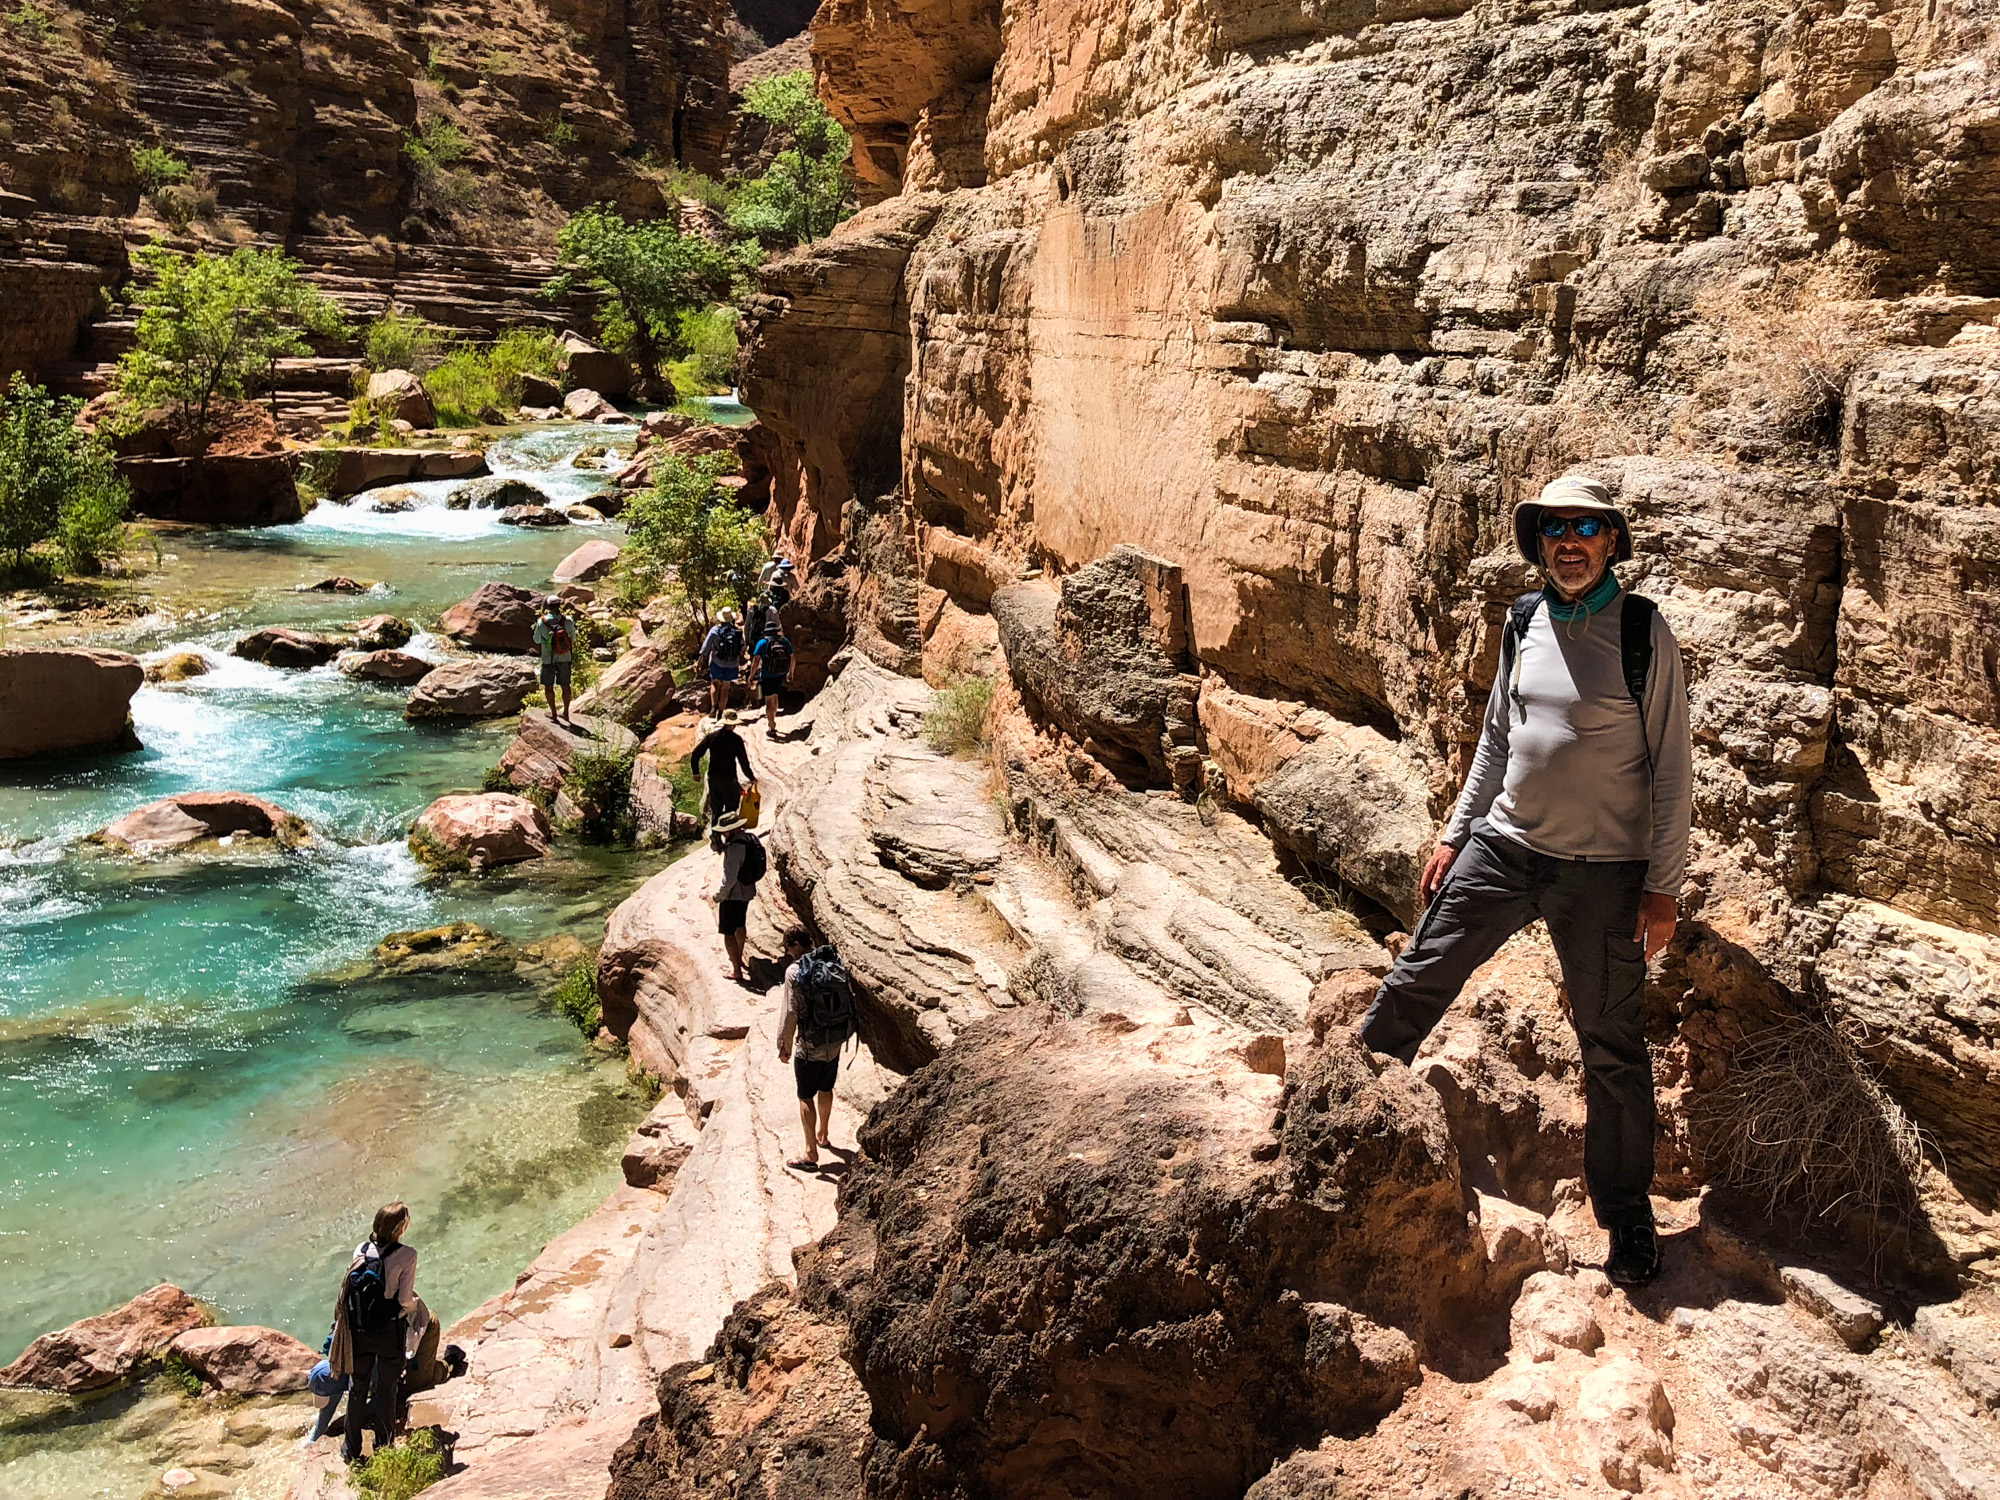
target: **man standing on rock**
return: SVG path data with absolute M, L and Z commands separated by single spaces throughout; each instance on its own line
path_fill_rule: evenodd
M 723 858 L 721 884 L 714 898 L 718 908 L 718 925 L 732 968 L 731 979 L 740 984 L 749 979 L 744 966 L 748 906 L 768 868 L 768 857 L 759 839 L 737 814 L 729 811 L 716 819 L 711 828 L 711 845 Z
M 842 1047 L 855 1030 L 855 1012 L 851 984 L 835 949 L 830 944 L 813 950 L 807 932 L 794 926 L 785 936 L 785 952 L 791 963 L 784 980 L 784 1007 L 777 1043 L 779 1060 L 793 1063 L 805 1146 L 804 1154 L 787 1162 L 789 1169 L 816 1173 L 820 1167 L 819 1150 L 831 1147 L 829 1131 Z
M 723 710 L 717 727 L 698 740 L 689 757 L 690 771 L 705 778 L 702 817 L 712 821 L 737 812 L 742 800 L 743 785 L 738 782 L 737 771 L 740 766 L 746 785 L 757 785 L 757 775 L 747 755 L 747 746 L 738 730 L 740 717 L 736 709 Z
M 1662 1264 L 1648 1191 L 1654 1174 L 1655 1100 L 1643 1020 L 1646 966 L 1674 934 L 1691 819 L 1691 738 L 1681 656 L 1673 634 L 1650 601 L 1625 593 L 1610 566 L 1633 556 L 1628 523 L 1599 481 L 1572 474 L 1514 510 L 1516 545 L 1544 571 L 1545 587 L 1512 605 L 1477 752 L 1456 809 L 1422 875 L 1425 915 L 1359 1028 L 1366 1046 L 1409 1063 L 1474 970 L 1537 916 L 1544 919 L 1560 962 L 1584 1066 L 1587 1118 L 1584 1173 L 1598 1222 L 1611 1233 L 1607 1274 L 1626 1286 L 1651 1281 Z
M 552 716 L 566 724 L 570 722 L 571 687 L 573 667 L 573 632 L 557 597 L 551 595 L 546 597 L 544 609 L 533 628 L 532 637 L 541 654 L 540 681 Z M 560 688 L 561 708 L 557 709 L 557 689 Z

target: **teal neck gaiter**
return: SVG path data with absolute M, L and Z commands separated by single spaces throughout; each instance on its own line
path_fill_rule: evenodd
M 1544 591 L 1552 620 L 1566 622 L 1596 614 L 1609 604 L 1620 592 L 1620 585 L 1612 569 L 1607 569 L 1605 575 L 1594 588 L 1574 604 L 1564 601 L 1553 585 L 1544 583 Z

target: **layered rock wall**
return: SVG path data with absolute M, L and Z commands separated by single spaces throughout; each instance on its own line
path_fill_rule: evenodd
M 1462 777 L 1496 661 L 1505 602 L 1534 578 L 1511 544 L 1510 507 L 1572 466 L 1604 479 L 1634 522 L 1638 553 L 1625 581 L 1660 601 L 1686 652 L 1697 746 L 1696 849 L 1682 932 L 1651 998 L 1670 1089 L 1719 1083 L 1743 1034 L 1806 1007 L 1851 1025 L 1979 1221 L 2000 1188 L 1999 819 L 1986 789 L 2000 755 L 1993 553 L 2000 315 L 2000 84 L 1991 15 L 1970 4 L 1250 6 L 884 6 L 829 0 L 813 32 L 821 92 L 857 135 L 857 177 L 877 206 L 769 271 L 750 342 L 744 391 L 774 432 L 772 487 L 781 520 L 846 570 L 858 643 L 897 597 L 929 653 L 985 636 L 1024 569 L 1054 582 L 1129 542 L 1181 573 L 1210 790 L 1253 806 L 1301 872 L 1410 918 L 1409 880 Z M 863 561 L 839 544 L 858 497 L 900 516 L 900 543 Z M 1031 702 L 1087 759 L 1088 717 Z M 1991 1227 L 1947 1239 L 1962 1264 L 2000 1249 Z

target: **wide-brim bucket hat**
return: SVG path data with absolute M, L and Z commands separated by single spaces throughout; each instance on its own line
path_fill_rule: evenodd
M 1625 562 L 1634 556 L 1630 525 L 1622 512 L 1613 502 L 1609 491 L 1600 481 L 1581 475 L 1566 475 L 1546 485 L 1535 499 L 1518 502 L 1514 510 L 1514 528 L 1519 551 L 1531 563 L 1540 566 L 1542 562 L 1538 535 L 1542 514 L 1547 509 L 1601 511 L 1610 518 L 1617 534 L 1612 562 Z
M 710 832 L 717 834 L 727 834 L 747 826 L 741 816 L 734 812 L 723 814 L 712 822 Z

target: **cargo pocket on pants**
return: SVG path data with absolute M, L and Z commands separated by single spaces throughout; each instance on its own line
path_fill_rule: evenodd
M 1601 1018 L 1603 1025 L 1638 1035 L 1643 1033 L 1643 1001 L 1647 969 L 1642 945 L 1631 937 L 1608 933 L 1605 939 L 1606 982 Z

